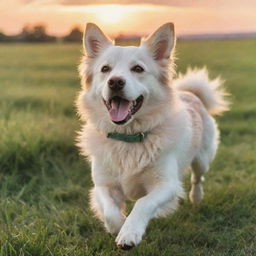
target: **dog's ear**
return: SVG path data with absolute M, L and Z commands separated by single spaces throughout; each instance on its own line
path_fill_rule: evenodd
M 152 54 L 154 59 L 156 60 L 167 59 L 170 57 L 172 49 L 174 48 L 175 44 L 175 39 L 174 24 L 172 23 L 166 23 L 159 28 L 151 35 L 144 41 L 144 43 Z
M 104 35 L 104 34 L 98 26 L 92 23 L 87 23 L 86 28 L 84 34 L 83 41 L 84 49 L 88 57 L 95 57 L 99 54 L 101 50 L 111 45 L 112 43 L 108 37 Z

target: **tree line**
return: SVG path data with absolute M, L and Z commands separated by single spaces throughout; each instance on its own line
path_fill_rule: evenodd
M 66 35 L 62 37 L 53 36 L 48 34 L 45 25 L 41 25 L 27 26 L 23 27 L 22 31 L 19 34 L 10 36 L 0 32 L 0 43 L 3 42 L 55 42 L 81 42 L 83 33 L 81 31 L 79 27 L 76 27 L 72 28 L 70 32 Z

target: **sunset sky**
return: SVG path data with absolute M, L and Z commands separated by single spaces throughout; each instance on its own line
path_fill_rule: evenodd
M 249 32 L 256 32 L 256 0 L 151 0 L 127 0 L 119 1 L 115 0 L 111 1 L 103 0 L 0 0 L 0 31 L 10 34 L 14 34 L 19 32 L 23 26 L 27 24 L 42 23 L 47 26 L 47 31 L 51 34 L 62 35 L 68 32 L 73 25 L 78 25 L 83 28 L 86 22 L 93 22 L 98 24 L 108 34 L 114 36 L 120 33 L 127 34 L 135 34 L 144 35 L 150 33 L 160 25 L 166 22 L 171 21 L 175 23 L 177 34 L 216 33 Z

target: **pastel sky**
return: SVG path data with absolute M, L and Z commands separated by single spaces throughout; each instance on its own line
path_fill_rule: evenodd
M 251 32 L 256 32 L 256 0 L 128 0 L 119 1 L 115 0 L 0 0 L 0 31 L 10 34 L 18 33 L 24 25 L 28 24 L 41 23 L 46 24 L 48 33 L 62 35 L 68 32 L 75 25 L 79 25 L 82 29 L 87 22 L 93 22 L 99 25 L 107 34 L 115 36 L 120 33 L 145 35 L 151 32 L 163 23 L 171 21 L 175 23 L 177 34 L 214 33 Z

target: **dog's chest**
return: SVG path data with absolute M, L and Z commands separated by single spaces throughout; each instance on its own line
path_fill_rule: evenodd
M 163 142 L 156 138 L 153 138 L 149 136 L 144 142 L 128 143 L 111 139 L 107 139 L 101 148 L 101 152 L 97 152 L 101 157 L 105 169 L 105 173 L 108 177 L 108 181 L 113 185 L 121 188 L 126 198 L 136 200 L 146 194 L 147 189 L 150 184 L 155 183 L 157 178 L 157 171 L 154 166 L 163 149 Z
M 104 149 L 102 148 L 103 152 L 102 153 L 104 157 L 105 163 L 112 172 L 119 175 L 124 175 L 128 176 L 136 173 L 140 173 L 144 168 L 146 168 L 156 161 L 157 157 L 161 151 L 161 147 L 157 143 L 153 143 L 150 141 L 132 143 L 128 143 L 119 141 L 115 141 L 110 139 Z
M 107 138 L 105 134 L 100 133 L 92 127 L 86 125 L 83 130 L 79 138 L 79 145 L 84 155 L 95 157 L 100 160 L 103 166 L 108 170 L 118 175 L 124 172 L 127 173 L 137 173 L 154 163 L 158 157 L 161 152 L 172 144 L 172 140 L 167 138 L 164 134 L 167 132 L 163 130 L 158 130 L 152 131 L 144 141 L 145 142 L 139 142 L 129 143 L 112 139 L 111 138 Z

